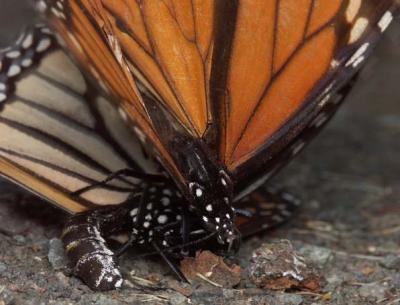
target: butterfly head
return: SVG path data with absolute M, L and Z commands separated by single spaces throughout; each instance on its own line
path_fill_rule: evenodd
M 193 181 L 188 184 L 191 195 L 194 209 L 201 218 L 201 221 L 205 229 L 212 232 L 216 232 L 218 242 L 222 244 L 231 244 L 237 239 L 237 235 L 234 223 L 235 213 L 232 207 L 232 185 L 230 177 L 221 169 L 216 175 L 212 175 L 216 178 L 206 181 Z

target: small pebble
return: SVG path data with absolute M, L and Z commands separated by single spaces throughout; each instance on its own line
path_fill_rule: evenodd
M 188 299 L 184 296 L 180 294 L 177 294 L 173 296 L 170 300 L 170 304 L 179 305 L 184 305 L 188 304 Z
M 18 245 L 24 245 L 26 242 L 26 238 L 24 236 L 20 235 L 15 235 L 14 237 L 13 235 L 13 238 L 16 242 Z
M 373 298 L 377 300 L 380 300 L 385 299 L 386 295 L 387 287 L 384 286 L 383 283 L 374 283 L 370 284 L 366 284 L 362 286 L 359 289 L 359 295 L 365 298 Z
M 302 304 L 304 300 L 302 296 L 301 295 L 291 294 L 280 294 L 282 295 L 278 295 L 277 298 L 278 304 L 293 305 L 300 305 Z
M 7 272 L 7 265 L 5 265 L 5 264 L 0 262 L 0 275 L 2 275 L 6 270 Z
M 295 288 L 296 289 L 302 289 L 314 291 L 319 291 L 321 286 L 321 278 L 314 267 L 306 261 L 304 257 L 300 256 L 295 250 L 290 242 L 286 240 L 282 240 L 277 242 L 264 244 L 253 252 L 250 266 L 248 268 L 248 272 L 250 279 L 257 287 L 278 290 Z
M 331 256 L 332 255 L 332 251 L 330 249 L 322 247 L 309 245 L 303 245 L 298 251 L 302 256 L 307 257 L 309 261 L 321 268 L 325 265 Z
M 54 270 L 58 270 L 62 269 L 67 265 L 67 261 L 61 240 L 56 238 L 54 238 L 49 241 L 49 244 L 48 259 L 50 263 Z
M 400 270 L 400 256 L 396 255 L 389 255 L 384 258 L 384 259 L 381 263 L 382 266 L 386 268 L 391 269 Z

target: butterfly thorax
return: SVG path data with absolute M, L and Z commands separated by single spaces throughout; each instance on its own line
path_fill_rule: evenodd
M 198 143 L 181 138 L 175 140 L 177 162 L 185 176 L 184 194 L 189 203 L 189 209 L 199 217 L 204 228 L 211 232 L 216 232 L 218 241 L 222 244 L 231 244 L 235 238 L 235 231 L 234 220 L 235 214 L 232 206 L 233 190 L 232 180 L 227 173 L 224 168 L 215 161 L 210 159 L 202 146 Z

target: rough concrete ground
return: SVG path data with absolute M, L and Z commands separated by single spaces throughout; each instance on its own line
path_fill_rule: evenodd
M 176 284 L 165 266 L 157 257 L 134 259 L 134 252 L 124 256 L 121 262 L 124 274 L 131 284 L 120 291 L 105 293 L 93 293 L 78 280 L 68 275 L 59 245 L 58 237 L 66 215 L 59 210 L 5 181 L 0 181 L 0 305 L 39 304 L 180 304 L 314 304 L 380 304 L 389 305 L 400 304 L 400 160 L 399 156 L 400 144 L 400 24 L 395 24 L 384 38 L 375 55 L 364 70 L 360 81 L 342 109 L 328 127 L 296 160 L 274 179 L 273 183 L 284 187 L 301 198 L 304 202 L 302 207 L 289 223 L 273 231 L 244 242 L 238 256 L 243 268 L 248 264 L 251 252 L 263 242 L 282 238 L 291 240 L 297 250 L 318 267 L 326 280 L 322 293 L 289 292 L 287 293 L 256 289 L 246 281 L 237 289 L 222 289 L 210 286 L 199 289 L 164 289 L 151 285 L 141 278 L 160 279 L 159 284 L 172 286 Z M 10 1 L 0 0 L 0 6 Z M 1 26 L 0 35 L 6 31 Z

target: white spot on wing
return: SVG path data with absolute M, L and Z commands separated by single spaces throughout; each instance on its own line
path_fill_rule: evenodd
M 46 38 L 42 39 L 39 43 L 36 48 L 36 51 L 40 53 L 41 52 L 43 52 L 49 48 L 51 44 L 51 40 L 49 38 Z
M 390 24 L 392 22 L 393 18 L 393 14 L 389 11 L 387 11 L 382 17 L 378 23 L 379 29 L 380 27 L 381 32 L 384 32 Z
M 16 51 L 11 51 L 7 53 L 6 52 L 6 57 L 11 58 L 17 58 L 21 55 L 20 51 L 14 50 Z
M 0 102 L 2 102 L 6 100 L 7 96 L 7 95 L 1 92 L 0 93 Z
M 352 66 L 354 67 L 352 68 L 356 68 L 365 58 L 365 56 L 364 55 L 368 48 L 369 48 L 370 44 L 369 42 L 366 42 L 359 48 L 347 62 L 345 67 Z
M 292 155 L 296 155 L 297 153 L 301 151 L 301 149 L 305 146 L 305 142 L 300 140 L 300 141 L 295 144 L 292 150 Z
M 329 116 L 325 113 L 323 112 L 321 113 L 316 117 L 311 125 L 317 127 L 315 128 L 319 128 L 323 123 L 327 121 L 328 117 Z
M 363 0 L 350 0 L 347 8 L 346 9 L 346 18 L 347 22 L 351 23 L 354 19 L 358 13 L 361 7 L 362 1 Z
M 31 59 L 27 58 L 28 59 L 24 59 L 21 63 L 22 66 L 26 68 L 29 67 L 33 63 Z
M 360 39 L 362 35 L 363 35 L 369 24 L 369 20 L 368 19 L 364 17 L 361 17 L 357 19 L 354 25 L 351 30 L 349 40 L 349 44 L 353 43 Z
M 18 75 L 21 71 L 21 70 L 20 66 L 16 65 L 11 65 L 11 66 L 8 71 L 7 75 L 8 77 L 12 77 Z
M 38 1 L 36 5 L 36 8 L 38 11 L 43 13 L 44 12 L 47 10 L 47 3 L 46 5 L 45 1 L 41 0 L 42 1 Z
M 33 34 L 31 33 L 29 33 L 25 38 L 22 43 L 22 47 L 25 49 L 27 49 L 32 45 L 33 41 Z

